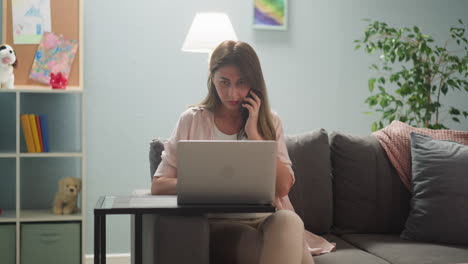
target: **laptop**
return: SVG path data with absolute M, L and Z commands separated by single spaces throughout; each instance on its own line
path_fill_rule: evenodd
M 178 179 L 177 186 L 177 201 L 179 205 L 204 204 L 272 204 L 274 199 L 276 180 L 276 161 L 277 145 L 276 141 L 234 140 L 230 141 L 202 140 L 180 140 L 177 147 L 177 175 Z

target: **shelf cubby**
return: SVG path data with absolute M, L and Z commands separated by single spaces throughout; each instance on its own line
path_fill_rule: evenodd
M 77 157 L 47 157 L 43 158 L 29 157 L 21 158 L 20 177 L 20 218 L 24 220 L 26 218 L 44 218 L 47 220 L 58 221 L 65 216 L 55 216 L 52 212 L 52 207 L 56 192 L 57 194 L 60 179 L 64 177 L 70 177 L 81 178 L 82 172 L 81 158 Z M 81 216 L 81 212 L 70 215 L 78 220 Z M 78 198 L 78 205 L 81 209 L 81 202 Z
M 38 115 L 42 114 L 46 116 L 47 124 L 48 139 L 50 152 L 55 152 L 80 153 L 82 150 L 81 138 L 82 122 L 81 116 L 82 98 L 80 94 L 70 94 L 58 93 L 54 94 L 46 93 L 21 93 L 21 104 L 20 115 L 25 114 L 34 114 Z M 20 147 L 21 153 L 28 153 L 23 134 L 20 141 Z
M 0 223 L 7 222 L 14 222 L 16 219 L 16 158 L 0 158 L 0 195 L 0 209 L 2 210 L 2 214 L 0 216 Z
M 16 153 L 16 94 L 14 93 L 1 92 L 0 95 L 0 132 L 0 153 L 3 156 L 14 154 Z M 0 88 L 1 90 L 5 90 L 5 88 Z

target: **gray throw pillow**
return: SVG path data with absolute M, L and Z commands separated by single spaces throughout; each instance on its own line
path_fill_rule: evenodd
M 401 233 L 409 212 L 410 193 L 404 186 L 390 162 L 385 152 L 377 140 L 373 135 L 362 136 L 339 132 L 332 132 L 330 136 L 331 159 L 333 179 L 334 217 L 333 233 L 337 234 L 362 233 Z
M 468 146 L 450 141 L 435 140 L 428 136 L 415 133 L 411 133 L 412 175 L 412 188 L 411 211 L 406 223 L 405 228 L 401 235 L 402 238 L 428 242 L 434 242 L 456 244 L 468 244 L 468 209 L 467 205 L 468 197 Z
M 302 218 L 306 229 L 316 234 L 328 234 L 332 224 L 333 214 L 331 172 L 329 142 L 327 133 L 324 129 L 320 129 L 297 135 L 290 135 L 285 137 L 285 141 L 287 146 L 289 156 L 292 162 L 292 167 L 295 174 L 295 183 L 292 187 L 289 193 L 289 197 L 297 214 Z

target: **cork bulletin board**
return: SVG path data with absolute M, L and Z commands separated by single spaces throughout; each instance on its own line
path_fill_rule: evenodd
M 77 40 L 79 44 L 71 69 L 68 82 L 68 86 L 81 86 L 80 80 L 82 79 L 80 70 L 81 58 L 81 43 L 80 39 L 82 30 L 80 27 L 80 0 L 50 0 L 51 16 L 51 31 L 58 34 L 62 34 L 65 38 Z M 39 44 L 13 44 L 12 19 L 12 11 L 11 6 L 12 0 L 3 0 L 2 17 L 2 43 L 10 45 L 15 49 L 18 62 L 18 67 L 14 70 L 15 74 L 15 85 L 20 86 L 27 86 L 35 87 L 47 86 L 29 79 L 29 76 L 36 52 Z

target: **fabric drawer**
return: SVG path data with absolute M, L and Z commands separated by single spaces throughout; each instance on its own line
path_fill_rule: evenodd
M 28 264 L 45 263 L 52 264 L 61 264 L 65 263 L 70 264 L 81 264 L 81 256 L 80 223 L 35 223 L 33 224 L 22 224 L 21 229 L 21 264 Z
M 3 224 L 1 225 L 0 226 L 0 261 L 1 263 L 10 264 L 15 264 L 16 260 L 16 225 L 14 224 Z

